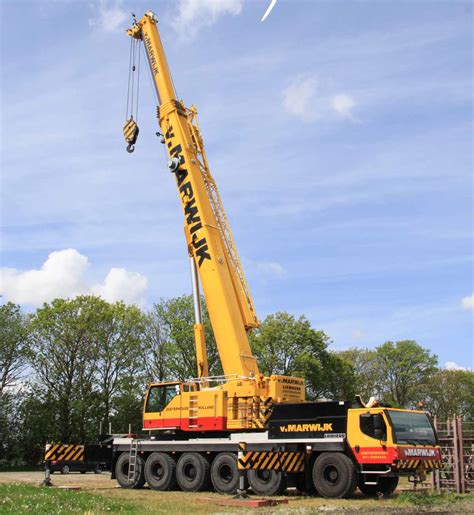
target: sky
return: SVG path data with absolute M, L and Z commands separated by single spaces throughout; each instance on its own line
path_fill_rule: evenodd
M 178 94 L 187 105 L 196 104 L 209 162 L 223 201 L 260 319 L 279 310 L 307 316 L 314 328 L 323 330 L 332 338 L 331 350 L 341 350 L 356 346 L 372 348 L 388 340 L 413 339 L 439 356 L 439 364 L 447 368 L 473 368 L 473 222 L 472 85 L 473 2 L 457 0 L 278 0 L 264 22 L 260 22 L 271 0 L 82 1 L 78 0 L 1 1 L 1 259 L 0 292 L 3 301 L 14 301 L 29 311 L 54 298 L 88 293 L 149 307 L 159 300 L 191 292 L 181 207 L 163 147 L 156 136 L 155 102 L 146 68 L 142 68 L 138 120 L 140 132 L 134 155 L 126 153 L 121 129 L 125 120 L 130 41 L 123 31 L 131 24 L 131 11 L 139 17 L 150 8 L 155 12 Z

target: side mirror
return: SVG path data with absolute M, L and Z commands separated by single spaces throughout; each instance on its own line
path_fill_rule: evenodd
M 381 414 L 374 414 L 372 419 L 373 421 L 373 431 L 374 437 L 380 440 L 384 439 L 385 437 L 385 423 Z

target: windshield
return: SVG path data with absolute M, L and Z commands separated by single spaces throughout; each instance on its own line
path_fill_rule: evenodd
M 426 414 L 422 413 L 386 410 L 392 424 L 394 435 L 394 441 L 399 444 L 426 445 L 436 445 L 436 438 L 431 424 Z

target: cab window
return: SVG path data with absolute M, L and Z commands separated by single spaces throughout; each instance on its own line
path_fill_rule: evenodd
M 146 407 L 146 412 L 161 412 L 166 406 L 179 392 L 179 385 L 164 385 L 160 386 L 153 386 L 150 390 L 148 396 Z
M 371 414 L 367 413 L 360 416 L 360 428 L 363 433 L 372 438 L 375 438 L 381 440 L 386 440 L 386 425 L 384 420 L 381 414 Z

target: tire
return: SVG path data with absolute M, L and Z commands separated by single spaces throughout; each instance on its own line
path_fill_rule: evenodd
M 195 452 L 185 453 L 179 458 L 176 469 L 176 475 L 178 484 L 182 491 L 189 492 L 208 490 L 210 486 L 210 466 L 208 461 L 201 455 Z
M 211 479 L 213 487 L 218 493 L 227 494 L 235 494 L 239 485 L 239 473 L 237 465 L 237 457 L 235 454 L 223 452 L 217 455 L 212 462 L 211 471 Z
M 64 474 L 69 474 L 70 470 L 70 469 L 69 465 L 63 465 L 60 470 L 61 474 L 66 475 Z
M 282 494 L 286 489 L 286 481 L 282 472 L 273 470 L 248 470 L 247 479 L 248 477 L 249 484 L 253 491 L 258 495 L 262 495 L 269 496 Z
M 151 489 L 159 491 L 164 491 L 176 489 L 176 463 L 169 455 L 159 452 L 154 452 L 147 458 L 144 471 L 145 479 Z
M 136 462 L 136 472 L 134 481 L 129 481 L 128 476 L 128 469 L 130 458 L 129 453 L 122 453 L 117 460 L 115 467 L 115 473 L 117 482 L 122 488 L 133 489 L 141 488 L 145 485 L 144 468 L 145 464 L 143 458 L 137 455 Z
M 357 472 L 353 463 L 348 457 L 341 453 L 337 452 L 327 452 L 321 454 L 316 460 L 313 466 L 312 476 L 314 485 L 318 493 L 322 496 L 328 498 L 339 498 L 348 497 L 353 494 L 357 485 Z
M 86 471 L 80 471 L 81 474 L 86 474 Z
M 361 492 L 366 496 L 371 497 L 375 497 L 380 493 L 385 497 L 389 497 L 395 491 L 399 481 L 399 477 L 380 477 L 377 485 L 366 485 L 363 481 L 363 476 L 361 475 L 359 479 L 358 487 Z

